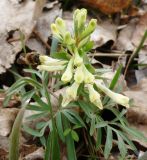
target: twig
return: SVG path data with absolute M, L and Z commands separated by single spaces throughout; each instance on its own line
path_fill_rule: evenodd
M 140 51 L 141 50 L 144 43 L 147 37 L 147 30 L 146 30 L 141 40 L 139 45 L 138 46 L 136 50 L 134 50 L 134 51 L 130 57 L 126 66 L 125 72 L 124 73 L 124 77 L 125 77 L 129 66 L 133 59 Z

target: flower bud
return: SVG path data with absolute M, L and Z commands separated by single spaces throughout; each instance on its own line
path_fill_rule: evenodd
M 119 104 L 126 107 L 127 108 L 129 108 L 129 98 L 125 96 L 114 92 L 109 89 L 104 85 L 106 84 L 102 84 L 100 81 L 96 81 L 95 83 L 100 90 L 101 90 L 107 95 L 115 102 L 118 104 Z
M 81 40 L 85 38 L 91 34 L 95 29 L 97 24 L 97 20 L 95 19 L 91 19 L 91 20 L 88 25 L 87 27 L 82 33 L 80 38 Z
M 59 34 L 59 31 L 54 23 L 52 23 L 51 26 L 51 30 L 53 33 L 54 34 Z
M 76 66 L 80 66 L 83 62 L 83 58 L 81 57 L 80 56 L 76 48 L 75 51 L 74 64 Z
M 70 32 L 66 32 L 65 35 L 64 39 L 64 43 L 68 45 L 71 45 L 75 43 L 75 41 L 76 40 L 72 39 Z
M 81 9 L 79 14 L 77 15 L 78 27 L 79 30 L 83 28 L 82 27 L 86 26 L 85 25 L 87 14 L 87 10 L 85 9 Z
M 55 22 L 57 28 L 62 35 L 64 35 L 66 30 L 66 27 L 65 22 L 62 18 L 58 17 Z
M 87 85 L 87 83 L 92 83 L 93 85 L 95 78 L 94 76 L 91 72 L 90 73 L 84 65 L 84 78 L 85 76 L 84 81 Z
M 87 85 L 89 92 L 89 98 L 91 102 L 101 109 L 103 109 L 103 106 L 100 98 L 100 94 L 96 91 L 95 90 L 93 87 L 93 85 L 89 84 Z
M 55 37 L 56 38 L 60 40 L 61 42 L 62 39 L 60 35 L 59 30 L 58 30 L 56 25 L 53 23 L 51 25 L 51 30 L 53 34 Z
M 66 69 L 61 78 L 62 81 L 66 83 L 70 81 L 72 79 L 73 73 L 73 59 L 71 59 L 68 64 Z
M 83 65 L 82 65 L 78 67 L 77 68 L 75 72 L 74 78 L 75 82 L 79 84 L 83 82 L 84 80 L 84 74 L 83 69 Z

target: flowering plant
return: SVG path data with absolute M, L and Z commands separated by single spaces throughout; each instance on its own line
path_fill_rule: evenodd
M 54 37 L 60 42 L 62 46 L 64 51 L 69 58 L 65 60 L 66 59 L 56 59 L 46 56 L 40 56 L 41 65 L 37 67 L 39 70 L 43 70 L 51 72 L 56 71 L 62 71 L 63 73 L 61 79 L 61 81 L 65 83 L 65 84 L 70 82 L 70 86 L 67 87 L 65 96 L 63 96 L 62 106 L 64 107 L 68 105 L 71 101 L 74 101 L 78 99 L 78 90 L 81 84 L 83 84 L 84 88 L 85 91 L 88 92 L 89 96 L 89 100 L 96 106 L 100 109 L 103 109 L 103 105 L 101 100 L 101 96 L 99 92 L 95 89 L 95 87 L 99 90 L 103 92 L 107 95 L 114 101 L 119 104 L 128 108 L 129 106 L 129 98 L 120 94 L 112 92 L 104 83 L 103 80 L 97 78 L 95 77 L 101 76 L 96 73 L 95 68 L 91 66 L 89 59 L 87 55 L 87 51 L 85 50 L 86 46 L 87 46 L 93 43 L 90 39 L 91 34 L 93 33 L 95 29 L 97 24 L 97 20 L 92 18 L 88 24 L 86 24 L 87 9 L 80 9 L 82 10 L 76 9 L 73 16 L 74 26 L 74 33 L 71 33 L 67 30 L 65 21 L 63 19 L 59 18 L 56 19 L 55 23 L 51 24 L 51 29 Z M 92 71 L 90 70 L 92 67 Z
M 74 32 L 70 33 L 67 29 L 65 21 L 60 18 L 56 19 L 55 23 L 51 24 L 51 27 L 53 35 L 58 41 L 60 45 L 60 52 L 53 53 L 53 57 L 42 55 L 39 56 L 40 63 L 37 67 L 39 71 L 31 69 L 27 69 L 24 71 L 31 73 L 33 77 L 25 77 L 19 76 L 19 78 L 7 91 L 7 96 L 5 102 L 6 104 L 14 93 L 19 93 L 21 102 L 23 107 L 17 117 L 12 130 L 10 142 L 10 155 L 9 153 L 10 160 L 18 159 L 19 155 L 19 136 L 23 115 L 26 110 L 32 110 L 37 112 L 26 118 L 28 120 L 35 120 L 33 119 L 48 117 L 48 120 L 41 121 L 37 121 L 35 130 L 23 124 L 25 131 L 37 137 L 39 137 L 41 142 L 45 149 L 45 160 L 56 160 L 63 159 L 61 152 L 62 148 L 62 143 L 60 144 L 61 140 L 66 146 L 68 160 L 76 160 L 78 155 L 82 160 L 84 155 L 85 154 L 92 159 L 99 157 L 104 155 L 105 159 L 108 159 L 114 143 L 117 144 L 122 159 L 126 159 L 125 157 L 127 153 L 128 147 L 134 151 L 137 151 L 136 147 L 128 137 L 128 134 L 137 138 L 140 139 L 146 140 L 143 134 L 131 128 L 130 127 L 125 117 L 126 108 L 129 108 L 129 98 L 113 91 L 119 77 L 121 70 L 121 66 L 116 72 L 111 82 L 112 83 L 105 83 L 107 79 L 110 79 L 109 74 L 106 75 L 98 73 L 96 69 L 92 66 L 91 61 L 88 56 L 88 52 L 92 49 L 93 43 L 90 38 L 96 27 L 97 22 L 96 19 L 91 19 L 89 23 L 86 22 L 87 10 L 85 9 L 76 9 L 73 15 Z M 66 92 L 62 94 L 62 98 L 49 90 L 49 77 L 48 72 L 60 72 L 59 82 Z M 122 109 L 115 108 L 116 104 L 126 107 Z M 56 106 L 54 106 L 54 100 L 52 94 L 56 98 L 57 102 Z M 29 91 L 25 89 L 26 84 L 31 86 Z M 46 139 L 46 129 L 49 128 L 49 133 Z M 79 144 L 75 148 L 75 142 Z M 108 114 L 104 115 L 106 111 Z

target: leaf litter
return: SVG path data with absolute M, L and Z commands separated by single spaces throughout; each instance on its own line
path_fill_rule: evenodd
M 62 11 L 60 3 L 57 1 L 52 2 L 48 1 L 43 5 L 43 10 L 39 11 L 38 15 L 34 19 L 35 12 L 35 5 L 36 1 L 30 0 L 21 1 L 17 0 L 14 1 L 10 0 L 1 0 L 0 3 L 1 8 L 0 13 L 1 24 L 0 29 L 0 73 L 6 72 L 14 63 L 15 65 L 16 56 L 22 52 L 22 48 L 20 40 L 19 30 L 21 30 L 25 37 L 25 45 L 29 50 L 39 52 L 37 53 L 46 54 L 50 48 L 49 40 L 51 39 L 50 25 L 56 17 L 60 16 L 65 18 L 69 28 L 72 30 L 71 18 L 72 20 L 71 11 Z M 92 36 L 92 40 L 94 40 L 94 49 L 93 56 L 98 63 L 99 60 L 103 67 L 110 68 L 114 71 L 116 69 L 118 64 L 117 60 L 121 58 L 123 54 L 126 58 L 123 61 L 125 67 L 126 62 L 131 53 L 135 50 L 139 43 L 144 33 L 147 28 L 147 14 L 145 9 L 146 1 L 142 2 L 142 7 L 138 8 L 138 15 L 136 17 L 132 17 L 127 22 L 120 17 L 119 25 L 113 21 L 113 17 L 109 18 L 108 14 L 116 13 L 123 9 L 127 9 L 131 4 L 131 0 L 125 1 L 120 1 L 112 0 L 111 6 L 108 1 L 98 0 L 93 1 L 89 0 L 87 1 L 81 0 L 84 6 L 90 5 L 92 8 L 97 9 L 103 13 L 96 12 L 89 16 L 89 18 L 94 15 L 100 20 L 96 29 Z M 147 66 L 143 65 L 143 66 L 140 65 L 135 71 L 135 78 L 138 79 L 138 84 L 130 88 L 124 86 L 125 90 L 123 93 L 134 100 L 134 107 L 130 108 L 127 113 L 127 117 L 131 125 L 135 127 L 142 132 L 147 133 L 147 129 L 146 125 L 147 121 L 147 96 L 147 92 L 146 88 L 147 82 L 146 77 L 147 75 L 145 70 Z M 12 126 L 19 109 L 13 108 L 0 108 L 0 156 L 4 158 L 8 151 L 7 147 L 8 137 L 11 131 Z M 140 52 L 135 60 L 136 64 L 147 64 L 147 38 Z M 36 159 L 38 158 L 43 159 L 43 152 L 44 152 L 42 148 L 37 147 L 30 153 L 22 157 L 27 160 L 30 159 Z M 146 148 L 147 148 L 146 144 L 133 139 L 138 143 Z M 52 102 L 56 107 L 57 101 L 53 98 Z M 126 85 L 124 78 L 122 80 Z M 29 150 L 30 145 L 26 150 Z M 54 93 L 58 96 L 60 94 Z M 3 141 L 1 140 L 3 136 Z M 108 57 L 106 58 L 106 54 Z

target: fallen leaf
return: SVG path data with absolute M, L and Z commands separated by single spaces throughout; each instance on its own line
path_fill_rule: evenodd
M 79 0 L 81 1 L 85 3 L 85 4 L 89 6 L 90 5 L 91 7 L 99 9 L 101 11 L 106 14 L 111 14 L 119 12 L 123 9 L 128 7 L 132 1 L 133 0 Z
M 132 107 L 128 109 L 127 116 L 128 120 L 132 123 L 143 124 L 147 125 L 147 78 L 144 78 L 140 83 L 133 87 L 129 90 L 124 92 L 124 94 L 130 98 L 132 98 L 134 102 Z
M 138 45 L 140 42 L 144 34 L 147 29 L 147 13 L 143 14 L 145 15 L 142 15 L 138 22 L 138 23 L 134 32 L 133 33 L 132 40 L 131 40 L 134 45 L 134 46 L 138 47 Z M 146 40 L 143 46 L 147 46 L 147 38 Z
M 25 160 L 37 160 L 35 159 L 43 160 L 44 158 L 44 149 L 42 148 L 38 148 L 38 149 L 31 153 L 27 155 L 22 159 Z
M 14 108 L 0 108 L 0 136 L 8 136 L 10 133 L 14 122 L 17 114 L 18 113 L 18 109 Z
M 15 31 L 20 29 L 25 35 L 29 35 L 31 32 L 35 24 L 32 20 L 33 13 L 35 6 L 35 2 L 31 0 L 27 0 L 21 3 L 17 3 L 17 1 L 14 2 L 9 0 L 1 0 L 0 3 L 1 8 L 0 11 L 0 17 L 1 21 L 0 30 L 0 73 L 6 72 L 5 71 L 6 69 L 11 67 L 11 64 L 14 62 L 16 54 L 21 50 L 21 45 L 20 41 L 16 41 L 9 43 L 8 44 L 7 40 L 9 37 L 10 32 L 15 32 Z

